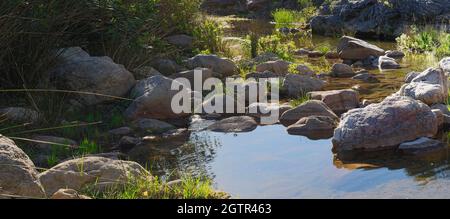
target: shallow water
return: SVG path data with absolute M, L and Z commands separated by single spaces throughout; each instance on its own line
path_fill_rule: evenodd
M 158 164 L 155 168 L 159 174 L 169 178 L 178 172 L 199 175 L 206 175 L 212 179 L 217 189 L 225 191 L 237 198 L 450 198 L 450 181 L 449 152 L 447 148 L 441 152 L 419 157 L 402 156 L 392 151 L 366 154 L 338 155 L 333 154 L 331 140 L 312 141 L 305 137 L 288 135 L 285 127 L 278 125 L 258 127 L 254 132 L 237 134 L 227 134 L 202 131 L 196 127 L 190 138 L 191 143 L 171 146 L 166 145 L 154 146 L 148 145 L 134 151 L 134 159 L 144 163 L 151 161 Z M 428 55 L 409 55 L 399 62 L 402 66 L 400 70 L 381 71 L 377 69 L 369 71 L 376 75 L 381 83 L 370 84 L 350 79 L 328 78 L 326 90 L 350 88 L 359 84 L 361 98 L 378 101 L 398 90 L 403 83 L 404 75 L 411 71 L 420 71 L 437 64 L 437 59 Z M 263 34 L 270 34 L 274 27 L 265 22 L 245 21 L 233 21 L 226 32 L 227 36 L 244 37 L 250 30 Z M 326 43 L 334 47 L 339 39 L 313 36 L 312 41 L 314 45 Z M 371 42 L 384 49 L 395 49 L 395 42 Z M 326 62 L 331 66 L 334 61 L 312 59 L 307 62 Z M 448 141 L 445 134 L 442 141 Z M 200 121 L 200 126 L 206 121 Z

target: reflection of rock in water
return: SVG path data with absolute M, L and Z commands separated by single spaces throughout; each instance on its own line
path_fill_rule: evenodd
M 208 172 L 209 168 L 209 163 L 215 156 L 215 150 L 220 144 L 217 139 L 212 139 L 207 132 L 200 132 L 191 134 L 190 140 L 181 145 L 177 142 L 168 142 L 150 143 L 135 147 L 128 153 L 131 159 L 148 168 L 153 174 L 169 179 L 179 179 L 184 173 L 195 176 L 200 176 L 215 177 Z
M 333 162 L 337 168 L 343 168 L 351 170 L 358 169 L 365 169 L 367 170 L 379 168 L 386 168 L 393 170 L 404 169 L 407 174 L 414 177 L 418 181 L 440 178 L 450 179 L 450 167 L 449 163 L 450 159 L 450 154 L 449 147 L 447 147 L 442 150 L 433 153 L 429 153 L 419 156 L 413 156 L 403 155 L 394 150 L 375 151 L 371 152 L 363 151 L 342 152 L 335 154 Z

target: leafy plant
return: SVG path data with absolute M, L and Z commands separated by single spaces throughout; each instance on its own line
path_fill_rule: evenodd
M 438 30 L 430 28 L 426 28 L 421 30 L 413 26 L 409 32 L 403 34 L 397 38 L 398 47 L 403 50 L 418 53 L 431 52 L 435 54 L 436 56 L 441 57 L 448 55 L 450 55 L 450 34 L 443 31 Z

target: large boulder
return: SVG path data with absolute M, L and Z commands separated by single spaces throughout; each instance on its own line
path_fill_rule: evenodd
M 287 74 L 283 82 L 282 86 L 282 90 L 287 93 L 288 96 L 292 97 L 297 98 L 306 93 L 312 91 L 317 91 L 322 90 L 325 85 L 325 82 L 319 79 L 307 76 L 295 74 Z
M 45 197 L 44 191 L 38 179 L 38 172 L 30 159 L 12 140 L 0 135 L 0 197 L 3 195 L 7 195 L 31 198 L 41 198 Z
M 368 58 L 371 56 L 381 56 L 385 54 L 384 50 L 374 45 L 362 40 L 355 38 L 347 36 L 345 36 L 341 38 L 337 48 L 337 52 L 338 52 L 341 59 L 350 60 L 363 60 Z
M 432 137 L 438 132 L 438 124 L 437 119 L 434 114 L 428 106 L 421 102 L 408 97 L 400 96 L 390 96 L 380 103 L 368 105 L 364 108 L 356 109 L 351 110 L 342 116 L 340 124 L 335 130 L 333 140 L 334 150 L 338 152 L 341 151 L 348 151 L 357 149 L 372 150 L 381 150 L 387 148 L 397 147 L 401 143 L 414 140 L 421 137 Z
M 188 115 L 186 113 L 182 113 L 178 114 L 173 112 L 171 105 L 172 99 L 178 92 L 178 90 L 172 90 L 171 87 L 173 82 L 177 85 L 184 86 L 178 82 L 163 76 L 157 75 L 138 82 L 131 92 L 131 94 L 135 99 L 127 109 L 124 114 L 128 119 L 133 120 L 140 118 L 168 119 L 184 117 Z
M 329 117 L 335 120 L 339 120 L 338 116 L 324 103 L 322 101 L 314 100 L 310 100 L 300 105 L 293 109 L 287 111 L 281 115 L 280 119 L 280 123 L 287 127 L 298 122 L 301 119 L 305 117 L 314 116 L 324 116 Z
M 287 74 L 291 63 L 286 61 L 280 60 L 276 60 L 278 61 L 270 61 L 262 63 L 256 66 L 256 71 L 258 72 L 262 72 L 269 71 L 274 73 L 278 75 L 279 76 L 283 76 Z
M 325 116 L 308 116 L 310 117 L 305 117 L 301 119 L 296 123 L 292 125 L 287 128 L 287 132 L 291 135 L 298 135 L 305 136 L 313 140 L 324 139 L 328 139 L 333 137 L 333 133 L 338 124 L 336 120 L 332 118 Z
M 87 186 L 93 186 L 93 188 L 101 190 L 109 188 L 116 185 L 122 185 L 129 182 L 133 179 L 140 178 L 146 178 L 150 176 L 148 172 L 141 166 L 135 162 L 109 159 L 101 157 L 86 157 L 82 158 L 76 159 L 66 161 L 44 172 L 40 173 L 38 177 L 44 188 L 47 195 L 50 196 L 56 192 L 61 188 L 73 189 L 79 191 Z
M 124 66 L 117 64 L 109 57 L 94 57 L 90 56 L 79 48 L 69 48 L 60 50 L 58 54 L 60 61 L 56 67 L 51 72 L 52 77 L 57 81 L 61 89 L 79 91 L 78 98 L 83 104 L 89 105 L 93 105 L 113 100 L 115 99 L 111 97 L 125 97 L 136 82 L 134 77 Z M 86 92 L 95 94 L 97 95 L 86 94 Z
M 333 110 L 333 112 L 339 115 L 346 112 L 351 109 L 358 108 L 359 106 L 359 94 L 355 91 L 351 89 L 347 89 L 343 90 L 320 91 L 308 93 L 309 97 L 314 100 L 320 100 L 326 104 L 329 108 Z
M 199 67 L 204 68 L 208 68 L 215 72 L 219 73 L 222 77 L 226 77 L 234 75 L 238 73 L 238 69 L 235 63 L 234 64 L 231 60 L 224 58 L 222 58 L 216 55 L 201 55 L 201 54 L 193 57 L 187 60 L 186 63 L 187 67 L 191 69 L 197 68 Z
M 448 96 L 448 82 L 446 74 L 444 73 L 442 69 L 429 68 L 412 79 L 410 83 L 403 85 L 399 92 L 400 95 L 407 96 L 421 101 L 429 105 L 440 103 L 446 103 Z
M 142 118 L 133 122 L 133 126 L 140 131 L 151 133 L 157 133 L 159 134 L 169 130 L 175 129 L 175 126 L 172 125 L 166 122 L 154 119 Z
M 247 116 L 234 116 L 236 117 L 232 117 L 221 120 L 213 124 L 208 127 L 208 130 L 215 132 L 223 132 L 227 133 L 231 132 L 233 133 L 244 132 L 249 132 L 255 130 L 257 127 L 257 123 L 254 118 Z
M 356 36 L 376 38 L 380 37 L 383 38 L 394 39 L 402 34 L 405 28 L 413 24 L 418 25 L 424 24 L 441 25 L 448 22 L 448 15 L 450 12 L 450 5 L 447 0 L 391 0 L 387 1 L 373 0 L 341 0 L 337 1 L 327 1 L 323 3 L 320 14 L 312 18 L 310 24 L 311 28 L 314 33 L 332 36 L 338 35 L 344 32 L 351 32 Z

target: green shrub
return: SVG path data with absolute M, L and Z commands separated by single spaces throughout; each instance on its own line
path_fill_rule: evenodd
M 445 56 L 450 55 L 450 34 L 444 31 L 440 31 L 435 29 L 427 28 L 420 30 L 418 28 L 412 27 L 410 31 L 401 35 L 401 36 L 397 38 L 397 42 L 400 49 L 418 53 L 431 52 L 435 54 L 436 56 L 441 57 Z
M 281 36 L 277 34 L 272 34 L 274 35 L 270 35 L 259 38 L 258 44 L 259 52 L 261 53 L 270 52 L 278 55 L 279 58 L 289 61 L 293 60 L 292 54 L 292 50 L 296 49 L 295 48 L 295 43 L 289 40 L 283 40 Z
M 285 9 L 276 9 L 272 14 L 277 28 L 286 27 L 291 28 L 295 26 L 296 25 L 294 24 L 298 22 L 300 17 L 300 13 L 297 11 Z
M 220 24 L 214 20 L 205 18 L 201 20 L 193 30 L 193 34 L 196 40 L 196 47 L 199 53 L 215 53 L 224 52 L 224 47 L 222 41 L 223 30 Z
M 104 55 L 109 56 L 129 69 L 134 69 L 138 66 L 144 65 L 155 56 L 174 56 L 178 54 L 177 49 L 169 49 L 168 44 L 162 39 L 167 35 L 175 33 L 191 33 L 195 26 L 196 18 L 199 8 L 200 0 L 135 0 L 129 1 L 111 0 L 4 0 L 0 2 L 0 57 L 0 87 L 34 87 L 39 83 L 41 87 L 43 80 L 48 79 L 47 71 L 55 64 L 54 50 L 61 47 L 80 46 L 93 55 Z

